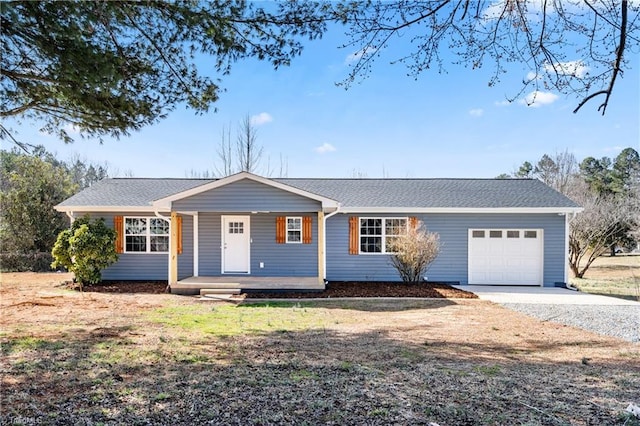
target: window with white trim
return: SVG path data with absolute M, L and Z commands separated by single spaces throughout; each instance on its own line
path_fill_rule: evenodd
M 168 221 L 162 218 L 142 217 L 126 217 L 124 222 L 125 252 L 154 253 L 167 253 L 169 250 L 169 229 L 170 225 Z
M 302 217 L 286 217 L 286 243 L 302 243 Z
M 408 222 L 407 218 L 370 218 L 360 217 L 360 253 L 390 253 L 387 248 L 394 239 L 406 232 Z

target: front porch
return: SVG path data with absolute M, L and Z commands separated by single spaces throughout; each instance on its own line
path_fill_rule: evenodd
M 228 290 L 281 291 L 321 291 L 325 289 L 324 283 L 320 281 L 318 277 L 267 277 L 245 276 L 192 276 L 178 281 L 170 287 L 173 294 L 191 295 L 200 294 L 200 290 L 206 289 Z

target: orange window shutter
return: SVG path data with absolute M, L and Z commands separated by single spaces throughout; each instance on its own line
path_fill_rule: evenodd
M 312 219 L 310 216 L 306 216 L 302 218 L 304 219 L 303 220 L 302 239 L 304 244 L 310 244 L 312 241 Z
M 284 244 L 286 240 L 286 221 L 285 217 L 281 216 L 277 217 L 276 218 L 276 243 L 280 244 Z
M 349 255 L 357 255 L 359 251 L 358 248 L 358 234 L 359 218 L 354 216 L 349 218 Z
M 416 217 L 410 217 L 409 219 L 409 223 L 410 229 L 414 230 L 417 229 L 418 225 L 418 218 Z
M 177 216 L 176 218 L 177 232 L 176 231 L 177 239 L 177 252 L 178 254 L 182 254 L 183 250 L 182 227 L 182 216 Z
M 124 253 L 124 225 L 122 216 L 115 216 L 113 220 L 114 222 L 114 229 L 116 232 L 115 248 L 117 253 Z

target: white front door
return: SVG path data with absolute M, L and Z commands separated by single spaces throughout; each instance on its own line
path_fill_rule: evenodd
M 249 216 L 222 216 L 222 273 L 241 273 L 248 274 L 250 271 L 249 267 L 250 263 L 250 220 Z

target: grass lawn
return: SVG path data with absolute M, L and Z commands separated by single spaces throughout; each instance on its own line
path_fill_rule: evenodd
M 613 257 L 609 256 L 602 256 L 595 260 L 582 279 L 576 278 L 571 278 L 571 283 L 582 291 L 595 294 L 608 295 L 627 299 L 640 301 L 640 255 L 618 255 Z
M 386 300 L 258 303 L 234 305 L 221 302 L 200 302 L 190 297 L 161 294 L 78 293 L 56 287 L 64 277 L 54 274 L 2 274 L 0 327 L 2 384 L 0 424 L 235 424 L 239 425 L 294 424 L 381 424 L 499 425 L 512 424 L 543 425 L 640 425 L 640 421 L 627 416 L 623 410 L 631 403 L 640 404 L 640 345 L 549 322 L 542 322 L 484 301 L 459 299 L 390 301 Z

